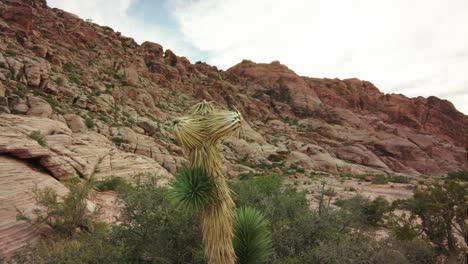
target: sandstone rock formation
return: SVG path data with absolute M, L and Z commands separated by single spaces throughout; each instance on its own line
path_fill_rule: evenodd
M 156 43 L 146 42 L 140 45 L 110 28 L 91 23 L 62 10 L 49 8 L 44 0 L 4 0 L 0 5 L 0 251 L 10 251 L 38 236 L 29 225 L 14 222 L 14 207 L 32 208 L 32 201 L 29 192 L 33 185 L 50 186 L 62 193 L 66 190 L 59 180 L 69 177 L 104 179 L 113 175 L 131 179 L 134 173 L 150 172 L 169 177 L 187 161 L 184 153 L 174 142 L 169 129 L 173 121 L 200 99 L 212 100 L 224 107 L 238 109 L 246 119 L 240 138 L 227 139 L 221 147 L 229 177 L 266 169 L 280 173 L 290 167 L 300 167 L 304 172 L 323 171 L 334 174 L 402 174 L 414 177 L 439 176 L 451 171 L 468 170 L 467 141 L 468 116 L 458 112 L 450 102 L 433 97 L 426 98 L 382 93 L 370 82 L 357 79 L 320 79 L 299 76 L 280 62 L 256 63 L 246 60 L 225 71 L 202 62 L 193 63 Z

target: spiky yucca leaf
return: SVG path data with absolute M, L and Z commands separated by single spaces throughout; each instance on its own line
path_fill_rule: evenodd
M 200 116 L 193 116 L 189 117 L 184 117 L 174 121 L 173 128 L 173 132 L 177 140 L 182 147 L 187 150 L 191 151 L 202 146 L 205 140 L 206 136 L 204 132 L 204 128 L 205 124 L 203 122 L 204 118 Z
M 185 168 L 176 174 L 174 179 L 170 182 L 171 192 L 171 196 L 177 205 L 186 210 L 196 212 L 201 211 L 216 201 L 216 192 L 213 180 L 204 169 L 198 168 L 190 169 L 192 168 Z
M 210 138 L 210 141 L 214 143 L 223 138 L 227 138 L 233 136 L 238 136 L 242 123 L 242 116 L 239 112 L 225 111 L 218 111 L 212 112 L 206 115 L 206 126 L 207 134 Z
M 267 227 L 267 222 L 262 214 L 258 211 L 252 208 L 246 207 L 238 209 L 234 224 L 234 235 L 233 242 L 238 264 L 251 264 L 264 263 L 268 261 L 270 256 L 272 253 L 272 243 L 269 231 Z
M 203 101 L 199 103 L 192 107 L 191 112 L 191 114 L 200 114 L 202 115 L 215 111 L 215 107 L 214 107 L 212 102 L 208 102 L 205 100 L 203 100 Z

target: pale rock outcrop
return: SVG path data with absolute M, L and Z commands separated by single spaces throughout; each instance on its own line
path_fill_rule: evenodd
M 48 51 L 48 47 L 45 45 L 40 44 L 36 44 L 32 46 L 32 49 L 36 56 L 40 57 L 41 58 L 46 58 L 47 53 Z
M 73 114 L 65 114 L 64 117 L 67 123 L 68 127 L 75 133 L 88 131 L 88 129 L 83 118 L 80 116 Z
M 10 113 L 9 104 L 8 99 L 5 97 L 0 97 L 0 113 Z
M 28 112 L 29 108 L 27 105 L 28 104 L 21 103 L 14 105 L 14 106 L 12 110 L 12 113 L 17 114 L 26 114 Z
M 124 85 L 131 86 L 137 86 L 139 82 L 139 76 L 137 71 L 134 67 L 130 67 L 125 69 L 124 68 L 123 77 L 123 81 Z
M 109 94 L 102 94 L 95 98 L 95 104 L 97 107 L 98 111 L 104 112 L 109 111 L 113 109 L 115 105 L 115 102 L 114 97 L 113 97 Z
M 8 154 L 23 159 L 38 159 L 40 165 L 57 179 L 65 177 L 88 177 L 99 172 L 102 177 L 113 175 L 126 175 L 130 173 L 150 172 L 159 174 L 163 176 L 169 176 L 167 171 L 153 159 L 150 158 L 156 146 L 155 142 L 149 152 L 149 157 L 143 157 L 130 153 L 126 153 L 119 150 L 104 136 L 95 132 L 86 132 L 74 133 L 63 123 L 49 119 L 4 114 L 0 116 L 0 154 Z M 46 141 L 47 146 L 42 146 L 35 140 L 28 136 L 34 131 L 39 131 Z M 110 162 L 108 166 L 101 165 L 107 158 Z M 134 163 L 128 163 L 124 161 L 131 161 Z
M 27 161 L 18 159 L 0 154 L 0 253 L 7 254 L 39 238 L 42 229 L 25 222 L 16 220 L 16 209 L 23 210 L 29 215 L 36 206 L 32 190 L 35 187 L 42 189 L 47 187 L 53 189 L 60 195 L 66 194 L 67 190 L 62 184 L 46 173 L 28 163 Z
M 28 64 L 25 67 L 25 73 L 27 80 L 29 86 L 35 87 L 39 87 L 44 84 L 48 81 L 48 77 L 47 72 L 48 72 L 47 65 L 45 65 L 45 63 L 36 62 L 38 63 Z
M 310 156 L 304 153 L 297 151 L 292 151 L 289 155 L 285 163 L 286 166 L 291 166 L 289 165 L 294 164 L 302 167 L 306 170 L 311 170 L 324 171 L 337 174 L 338 172 L 336 159 L 332 157 L 329 153 L 321 153 L 314 155 Z
M 155 135 L 153 134 L 157 131 L 158 127 L 157 123 L 146 117 L 139 117 L 137 122 L 138 126 L 144 129 L 145 133 L 150 136 Z
M 25 65 L 12 57 L 6 57 L 6 61 L 8 65 L 11 70 L 11 73 L 15 73 L 9 78 L 13 77 L 14 79 L 18 79 L 19 75 L 20 77 L 23 71 L 24 66 Z
M 33 116 L 40 117 L 50 118 L 52 114 L 53 110 L 49 103 L 43 99 L 39 97 L 32 96 L 28 98 L 29 110 L 27 111 L 27 115 Z
M 5 97 L 6 89 L 2 83 L 0 83 L 0 97 Z

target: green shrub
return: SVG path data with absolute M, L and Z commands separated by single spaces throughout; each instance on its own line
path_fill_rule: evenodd
M 17 55 L 16 51 L 12 50 L 14 49 L 8 48 L 5 50 L 5 53 L 7 56 L 14 57 Z
M 361 233 L 357 233 L 352 235 L 346 234 L 343 235 L 338 238 L 325 241 L 306 253 L 304 257 L 302 257 L 305 263 L 334 263 L 338 264 L 355 263 L 408 263 L 401 254 L 396 253 L 396 256 L 387 256 L 383 262 L 378 262 L 373 259 L 379 254 L 379 244 L 372 238 Z M 389 257 L 393 260 L 389 262 Z M 396 257 L 396 261 L 394 261 Z
M 394 183 L 409 183 L 410 181 L 411 180 L 407 177 L 398 175 L 393 175 L 389 177 L 388 181 Z
M 58 85 L 62 86 L 64 83 L 64 79 L 62 77 L 58 77 L 55 81 L 57 85 Z
M 16 85 L 16 90 L 13 92 L 22 98 L 24 98 L 26 96 L 27 90 L 24 84 L 19 82 L 17 82 Z
M 60 105 L 58 101 L 51 95 L 50 94 L 44 97 L 46 98 L 44 98 L 50 105 L 54 111 L 57 111 L 59 109 Z M 38 91 L 39 93 L 43 93 L 37 90 L 34 91 Z
M 394 202 L 398 207 L 410 212 L 409 216 L 404 215 L 399 217 L 394 215 L 388 220 L 391 228 L 398 238 L 408 240 L 413 238 L 422 233 L 434 244 L 438 252 L 442 254 L 449 255 L 459 254 L 460 250 L 456 237 L 464 239 L 465 243 L 468 242 L 468 225 L 465 223 L 468 218 L 468 184 L 454 181 L 446 181 L 444 184 L 437 183 L 421 190 L 415 190 L 413 198 L 406 200 Z
M 385 214 L 390 211 L 390 206 L 388 202 L 384 198 L 380 196 L 373 200 L 371 200 L 360 195 L 356 195 L 348 199 L 335 201 L 335 204 L 340 207 L 353 213 L 358 216 L 361 222 L 365 226 L 376 226 L 381 223 Z
M 16 71 L 13 67 L 9 67 L 9 79 L 12 80 L 16 80 Z
M 372 184 L 387 184 L 388 182 L 387 176 L 385 175 L 381 175 L 381 174 L 379 175 L 375 175 L 372 180 Z
M 41 146 L 47 146 L 47 142 L 46 140 L 39 130 L 31 132 L 29 136 L 33 139 L 37 141 Z
M 418 231 L 423 232 L 430 241 L 435 244 L 439 252 L 450 255 L 459 251 L 459 246 L 455 237 L 457 236 L 463 238 L 466 244 L 468 241 L 468 225 L 465 223 L 468 218 L 468 184 L 454 181 L 447 181 L 442 184 L 435 184 L 423 190 L 415 190 L 413 198 L 400 202 L 399 205 L 402 209 L 410 210 L 411 214 L 407 221 L 407 225 L 411 226 Z
M 98 190 L 103 191 L 115 191 L 119 190 L 123 188 L 127 188 L 128 187 L 128 183 L 122 178 L 120 177 L 112 176 L 110 177 L 105 179 L 101 181 L 96 181 L 95 186 Z
M 88 263 L 111 264 L 122 264 L 126 263 L 122 253 L 124 253 L 120 245 L 112 243 L 107 234 L 98 232 L 94 233 L 85 233 L 77 235 L 74 239 L 69 240 L 43 239 L 34 244 L 30 244 L 12 256 L 7 263 L 12 264 L 44 264 L 42 263 L 53 264 L 57 263 L 64 264 L 77 264 Z
M 346 227 L 352 225 L 349 221 L 345 221 L 343 215 L 325 211 L 320 215 L 315 211 L 310 210 L 308 202 L 305 197 L 305 193 L 296 191 L 293 187 L 283 186 L 279 175 L 273 175 L 271 176 L 257 176 L 240 181 L 233 182 L 231 187 L 234 193 L 234 198 L 238 207 L 250 206 L 257 209 L 264 213 L 269 222 L 269 229 L 271 234 L 274 252 L 272 257 L 275 263 L 285 263 L 286 259 L 291 258 L 295 258 L 298 254 L 302 254 L 318 244 L 320 240 L 329 237 L 335 236 L 347 229 Z
M 468 181 L 468 171 L 460 171 L 456 172 L 451 172 L 447 174 L 447 178 L 450 179 L 455 180 Z
M 305 173 L 305 169 L 303 167 L 299 167 L 295 170 L 300 173 Z
M 74 65 L 71 63 L 66 63 L 62 65 L 63 70 L 67 73 L 70 73 L 74 71 Z
M 198 231 L 198 218 L 191 214 L 182 212 L 172 205 L 170 201 L 169 193 L 168 189 L 159 186 L 157 177 L 151 176 L 140 176 L 136 178 L 136 183 L 130 187 L 119 193 L 118 197 L 122 208 L 119 220 L 120 224 L 114 227 L 113 231 L 112 240 L 123 246 L 126 263 L 204 263 L 202 249 L 201 238 Z
M 268 263 L 395 263 L 434 263 L 434 251 L 427 241 L 419 239 L 417 234 L 409 239 L 401 240 L 390 239 L 376 240 L 371 227 L 381 221 L 381 214 L 388 205 L 381 197 L 373 201 L 359 196 L 339 201 L 340 207 L 322 206 L 321 210 L 311 209 L 304 193 L 282 183 L 280 175 L 253 175 L 244 180 L 230 182 L 238 208 L 248 206 L 254 209 L 239 209 L 234 226 L 236 251 L 238 263 L 258 263 L 268 258 Z M 16 255 L 15 263 L 205 263 L 199 231 L 199 219 L 190 211 L 181 211 L 171 203 L 173 198 L 166 187 L 161 187 L 158 178 L 150 175 L 135 176 L 135 184 L 124 184 L 125 188 L 118 187 L 124 181 L 116 177 L 101 181 L 102 189 L 117 189 L 119 209 L 121 208 L 118 224 L 109 229 L 100 228 L 98 224 L 86 222 L 76 227 L 73 235 L 60 236 L 65 238 L 43 241 Z M 83 213 L 82 195 L 71 187 L 69 196 L 76 197 L 71 203 L 67 197 L 61 205 L 54 193 L 47 191 L 39 204 L 53 204 L 38 211 L 67 219 L 64 215 Z M 270 256 L 262 254 L 256 255 L 253 262 L 244 256 L 254 256 L 253 251 L 247 250 L 247 244 L 258 250 L 268 248 L 269 240 L 265 229 L 269 230 L 273 252 Z M 320 193 L 321 198 L 332 195 L 330 189 L 323 184 Z M 69 221 L 59 220 L 58 223 L 70 230 Z M 57 214 L 57 208 L 79 208 L 72 210 L 62 210 L 64 214 Z M 460 211 L 454 219 L 461 219 L 465 216 Z M 407 208 L 413 202 L 405 201 Z M 79 189 L 83 183 L 75 182 Z M 456 193 L 460 193 L 460 188 L 455 187 Z M 75 203 L 79 206 L 68 206 Z M 457 206 L 462 210 L 463 206 Z
M 87 116 L 85 118 L 85 124 L 89 129 L 90 127 L 90 129 L 95 127 L 95 123 L 93 119 L 91 118 L 93 117 Z
M 115 145 L 120 146 L 120 145 L 126 143 L 124 144 L 129 143 L 129 141 L 119 136 L 115 136 L 117 137 L 112 137 L 112 141 L 113 141 Z
M 404 241 L 392 240 L 388 241 L 393 248 L 395 248 L 404 255 L 409 262 L 410 263 L 431 264 L 436 262 L 436 255 L 431 243 L 423 239 L 412 239 L 414 240 Z
M 17 220 L 22 220 L 37 225 L 45 224 L 49 226 L 53 232 L 61 236 L 69 237 L 73 237 L 77 231 L 89 231 L 93 229 L 93 222 L 97 212 L 90 212 L 87 208 L 87 199 L 91 197 L 93 184 L 92 180 L 88 180 L 83 182 L 68 182 L 67 185 L 69 192 L 61 200 L 56 191 L 49 187 L 42 189 L 34 188 L 33 192 L 36 203 L 39 207 L 33 210 L 34 217 L 27 216 L 23 211 L 17 210 Z

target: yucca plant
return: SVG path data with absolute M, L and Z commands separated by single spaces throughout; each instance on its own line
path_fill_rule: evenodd
M 238 264 L 257 264 L 266 263 L 269 259 L 272 253 L 272 241 L 268 229 L 267 222 L 262 214 L 255 209 L 248 207 L 243 207 L 238 209 L 234 224 L 234 246 Z
M 174 180 L 170 181 L 171 197 L 174 202 L 179 206 L 185 210 L 193 212 L 200 212 L 216 201 L 216 195 L 214 182 L 204 169 L 200 168 L 196 168 L 192 169 L 188 168 L 184 168 L 176 174 Z
M 190 157 L 190 170 L 178 175 L 172 184 L 172 193 L 176 201 L 188 210 L 201 210 L 201 226 L 205 256 L 209 264 L 234 264 L 236 260 L 233 244 L 233 222 L 235 205 L 232 199 L 223 174 L 221 159 L 218 149 L 219 141 L 224 138 L 238 134 L 241 126 L 242 117 L 238 111 L 217 110 L 211 103 L 204 101 L 193 107 L 189 115 L 174 122 L 174 133 L 178 142 Z M 205 175 L 211 180 L 206 180 Z

